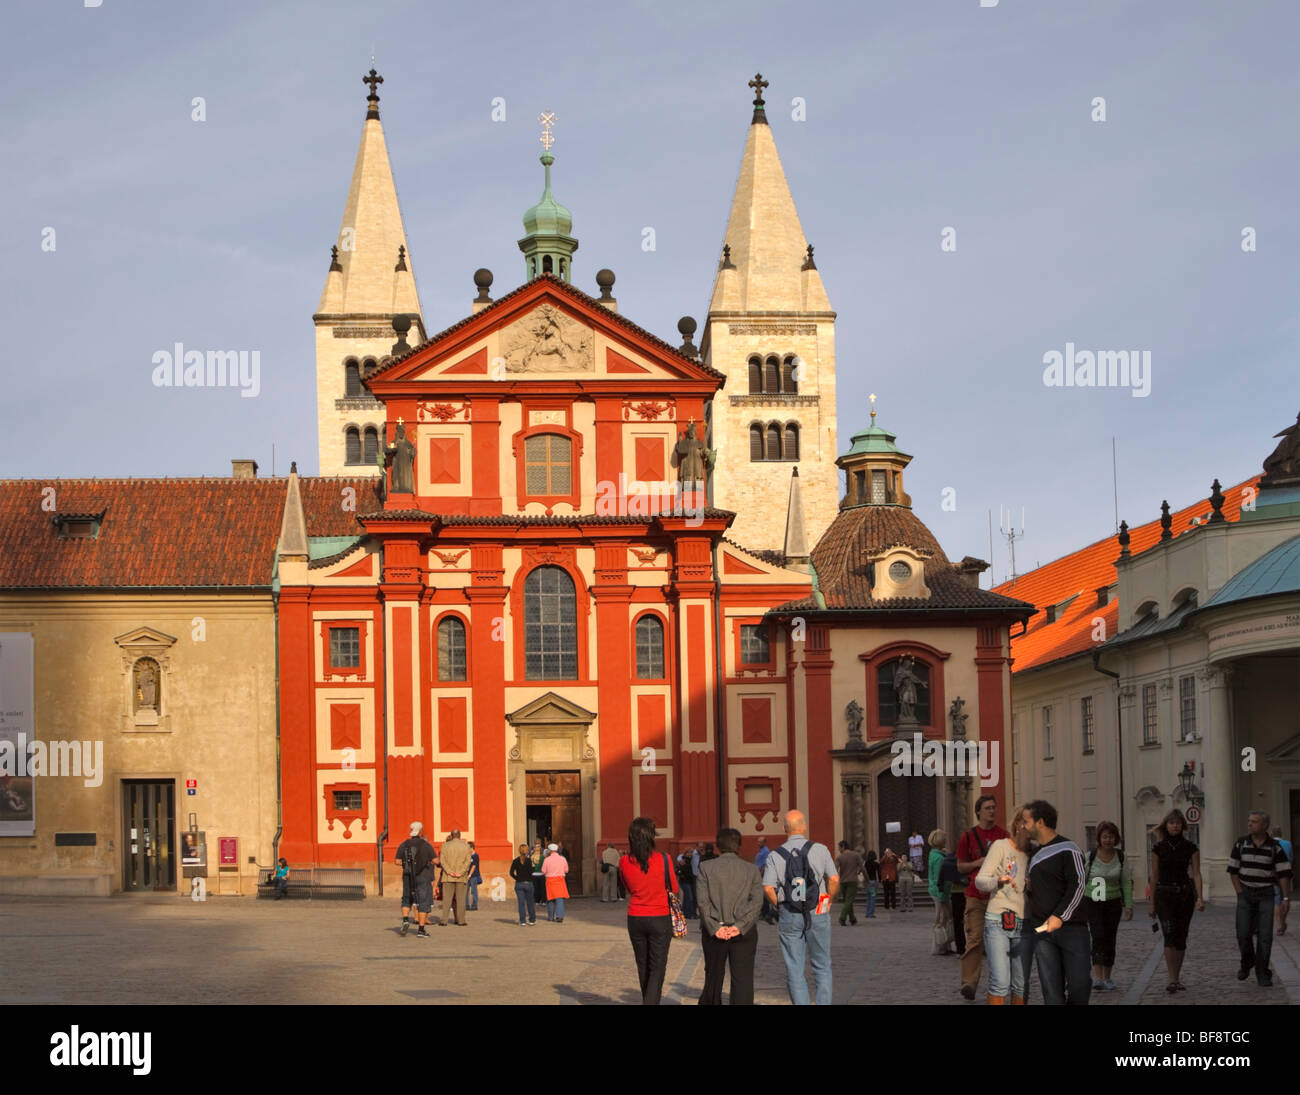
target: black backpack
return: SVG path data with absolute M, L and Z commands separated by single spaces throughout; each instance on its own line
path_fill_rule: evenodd
M 940 887 L 947 883 L 951 883 L 954 889 L 965 889 L 969 881 L 969 876 L 961 874 L 957 869 L 958 858 L 956 852 L 945 855 L 939 867 L 937 883 Z M 970 831 L 974 838 L 982 856 L 986 856 L 988 850 L 980 836 L 977 827 L 973 827 Z
M 782 904 L 790 910 L 803 916 L 805 933 L 810 924 L 810 916 L 816 909 L 820 892 L 820 882 L 811 867 L 808 854 L 813 846 L 810 841 L 806 841 L 797 848 L 791 849 L 784 844 L 774 850 L 785 862 L 785 878 L 782 888 Z

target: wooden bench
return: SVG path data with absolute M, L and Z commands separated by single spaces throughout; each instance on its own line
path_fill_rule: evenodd
M 311 894 L 313 869 L 308 868 L 290 868 L 285 896 L 286 899 L 303 898 L 310 898 Z M 263 869 L 257 888 L 257 897 L 274 899 L 276 891 L 275 873 L 274 869 Z
M 365 871 L 360 868 L 290 868 L 285 898 L 296 898 L 332 900 L 343 899 L 365 899 Z M 274 869 L 262 869 L 257 887 L 257 898 L 274 899 L 276 890 Z

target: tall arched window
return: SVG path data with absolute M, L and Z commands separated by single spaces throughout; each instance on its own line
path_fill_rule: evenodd
M 360 381 L 360 367 L 356 359 L 348 359 L 345 363 L 345 397 L 352 398 L 359 398 L 362 393 Z
M 784 361 L 783 367 L 782 384 L 782 391 L 786 393 L 797 393 L 797 382 L 794 377 L 794 372 L 796 359 L 794 355 L 787 355 Z
M 531 680 L 575 680 L 578 674 L 576 594 L 572 578 L 561 567 L 541 566 L 533 570 L 526 578 L 524 588 L 525 678 Z
M 464 622 L 454 616 L 447 616 L 440 621 L 437 629 L 438 681 L 466 681 L 466 637 Z
M 548 496 L 569 495 L 572 489 L 572 444 L 569 438 L 554 434 L 538 434 L 527 438 L 525 442 L 525 472 L 526 494 L 533 496 Z
M 748 363 L 749 394 L 761 394 L 763 390 L 762 381 L 762 363 L 760 358 L 756 355 L 750 357 Z
M 750 461 L 761 461 L 765 459 L 764 452 L 764 434 L 763 427 L 758 423 L 751 425 L 749 433 L 750 437 Z
M 345 432 L 345 463 L 350 464 L 361 464 L 362 452 L 360 431 L 355 427 L 348 427 Z
M 894 682 L 895 673 L 902 659 L 894 659 L 880 666 L 877 671 L 878 684 L 879 721 L 881 726 L 896 726 L 898 721 L 898 705 Z M 928 665 L 916 659 L 912 666 L 912 674 L 920 680 L 912 685 L 916 696 L 914 707 L 915 720 L 923 727 L 931 723 L 930 682 L 930 670 Z
M 777 423 L 770 423 L 766 431 L 766 459 L 770 461 L 778 461 L 782 459 L 781 448 L 781 426 Z
M 363 376 L 367 375 L 377 367 L 376 359 L 368 357 L 361 362 L 361 375 Z
M 639 618 L 636 625 L 636 678 L 641 679 L 661 679 L 665 676 L 664 663 L 664 631 L 662 621 L 655 615 L 647 614 Z
M 780 360 L 773 354 L 767 358 L 764 373 L 764 392 L 769 393 L 780 393 Z
M 365 427 L 363 438 L 364 442 L 362 459 L 365 464 L 373 464 L 377 462 L 378 450 L 378 433 L 376 428 L 372 426 Z
M 787 461 L 799 461 L 799 428 L 796 422 L 789 422 L 785 425 L 783 449 L 783 458 Z

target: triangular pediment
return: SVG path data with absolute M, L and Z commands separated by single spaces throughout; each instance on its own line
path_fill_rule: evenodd
M 177 638 L 147 626 L 140 626 L 115 637 L 114 642 L 125 649 L 148 650 L 169 648 L 177 642 Z
M 506 721 L 513 726 L 528 725 L 590 723 L 596 718 L 596 713 L 590 711 L 552 691 L 546 693 L 506 716 Z
M 1294 734 L 1264 755 L 1266 760 L 1272 761 L 1300 759 L 1300 734 Z
M 717 381 L 721 375 L 558 279 L 539 277 L 443 332 L 403 356 L 388 361 L 367 378 L 367 384 L 378 397 L 409 390 L 412 384 L 455 384 L 460 390 L 512 380 L 609 380 L 612 386 L 653 383 L 667 379 Z

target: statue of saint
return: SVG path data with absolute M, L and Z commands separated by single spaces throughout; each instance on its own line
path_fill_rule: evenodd
M 394 443 L 384 449 L 391 457 L 391 493 L 414 493 L 414 484 L 413 467 L 416 448 L 406 437 L 404 425 L 400 420 L 396 428 Z
M 864 717 L 863 708 L 855 700 L 851 700 L 844 711 L 848 730 L 848 740 L 847 747 L 851 749 L 861 747 L 863 743 L 863 737 L 861 728 Z
M 951 740 L 957 740 L 965 739 L 966 735 L 965 725 L 969 715 L 963 712 L 964 700 L 959 696 L 953 702 L 950 707 L 949 715 L 951 727 Z
M 691 419 L 685 435 L 677 444 L 674 450 L 678 460 L 679 481 L 683 483 L 698 483 L 704 481 L 705 475 L 707 449 L 703 441 L 697 437 L 695 423 Z
M 915 711 L 917 700 L 917 687 L 926 688 L 925 682 L 914 672 L 914 658 L 908 653 L 899 662 L 894 671 L 893 684 L 898 711 L 898 719 L 899 723 L 915 721 Z

